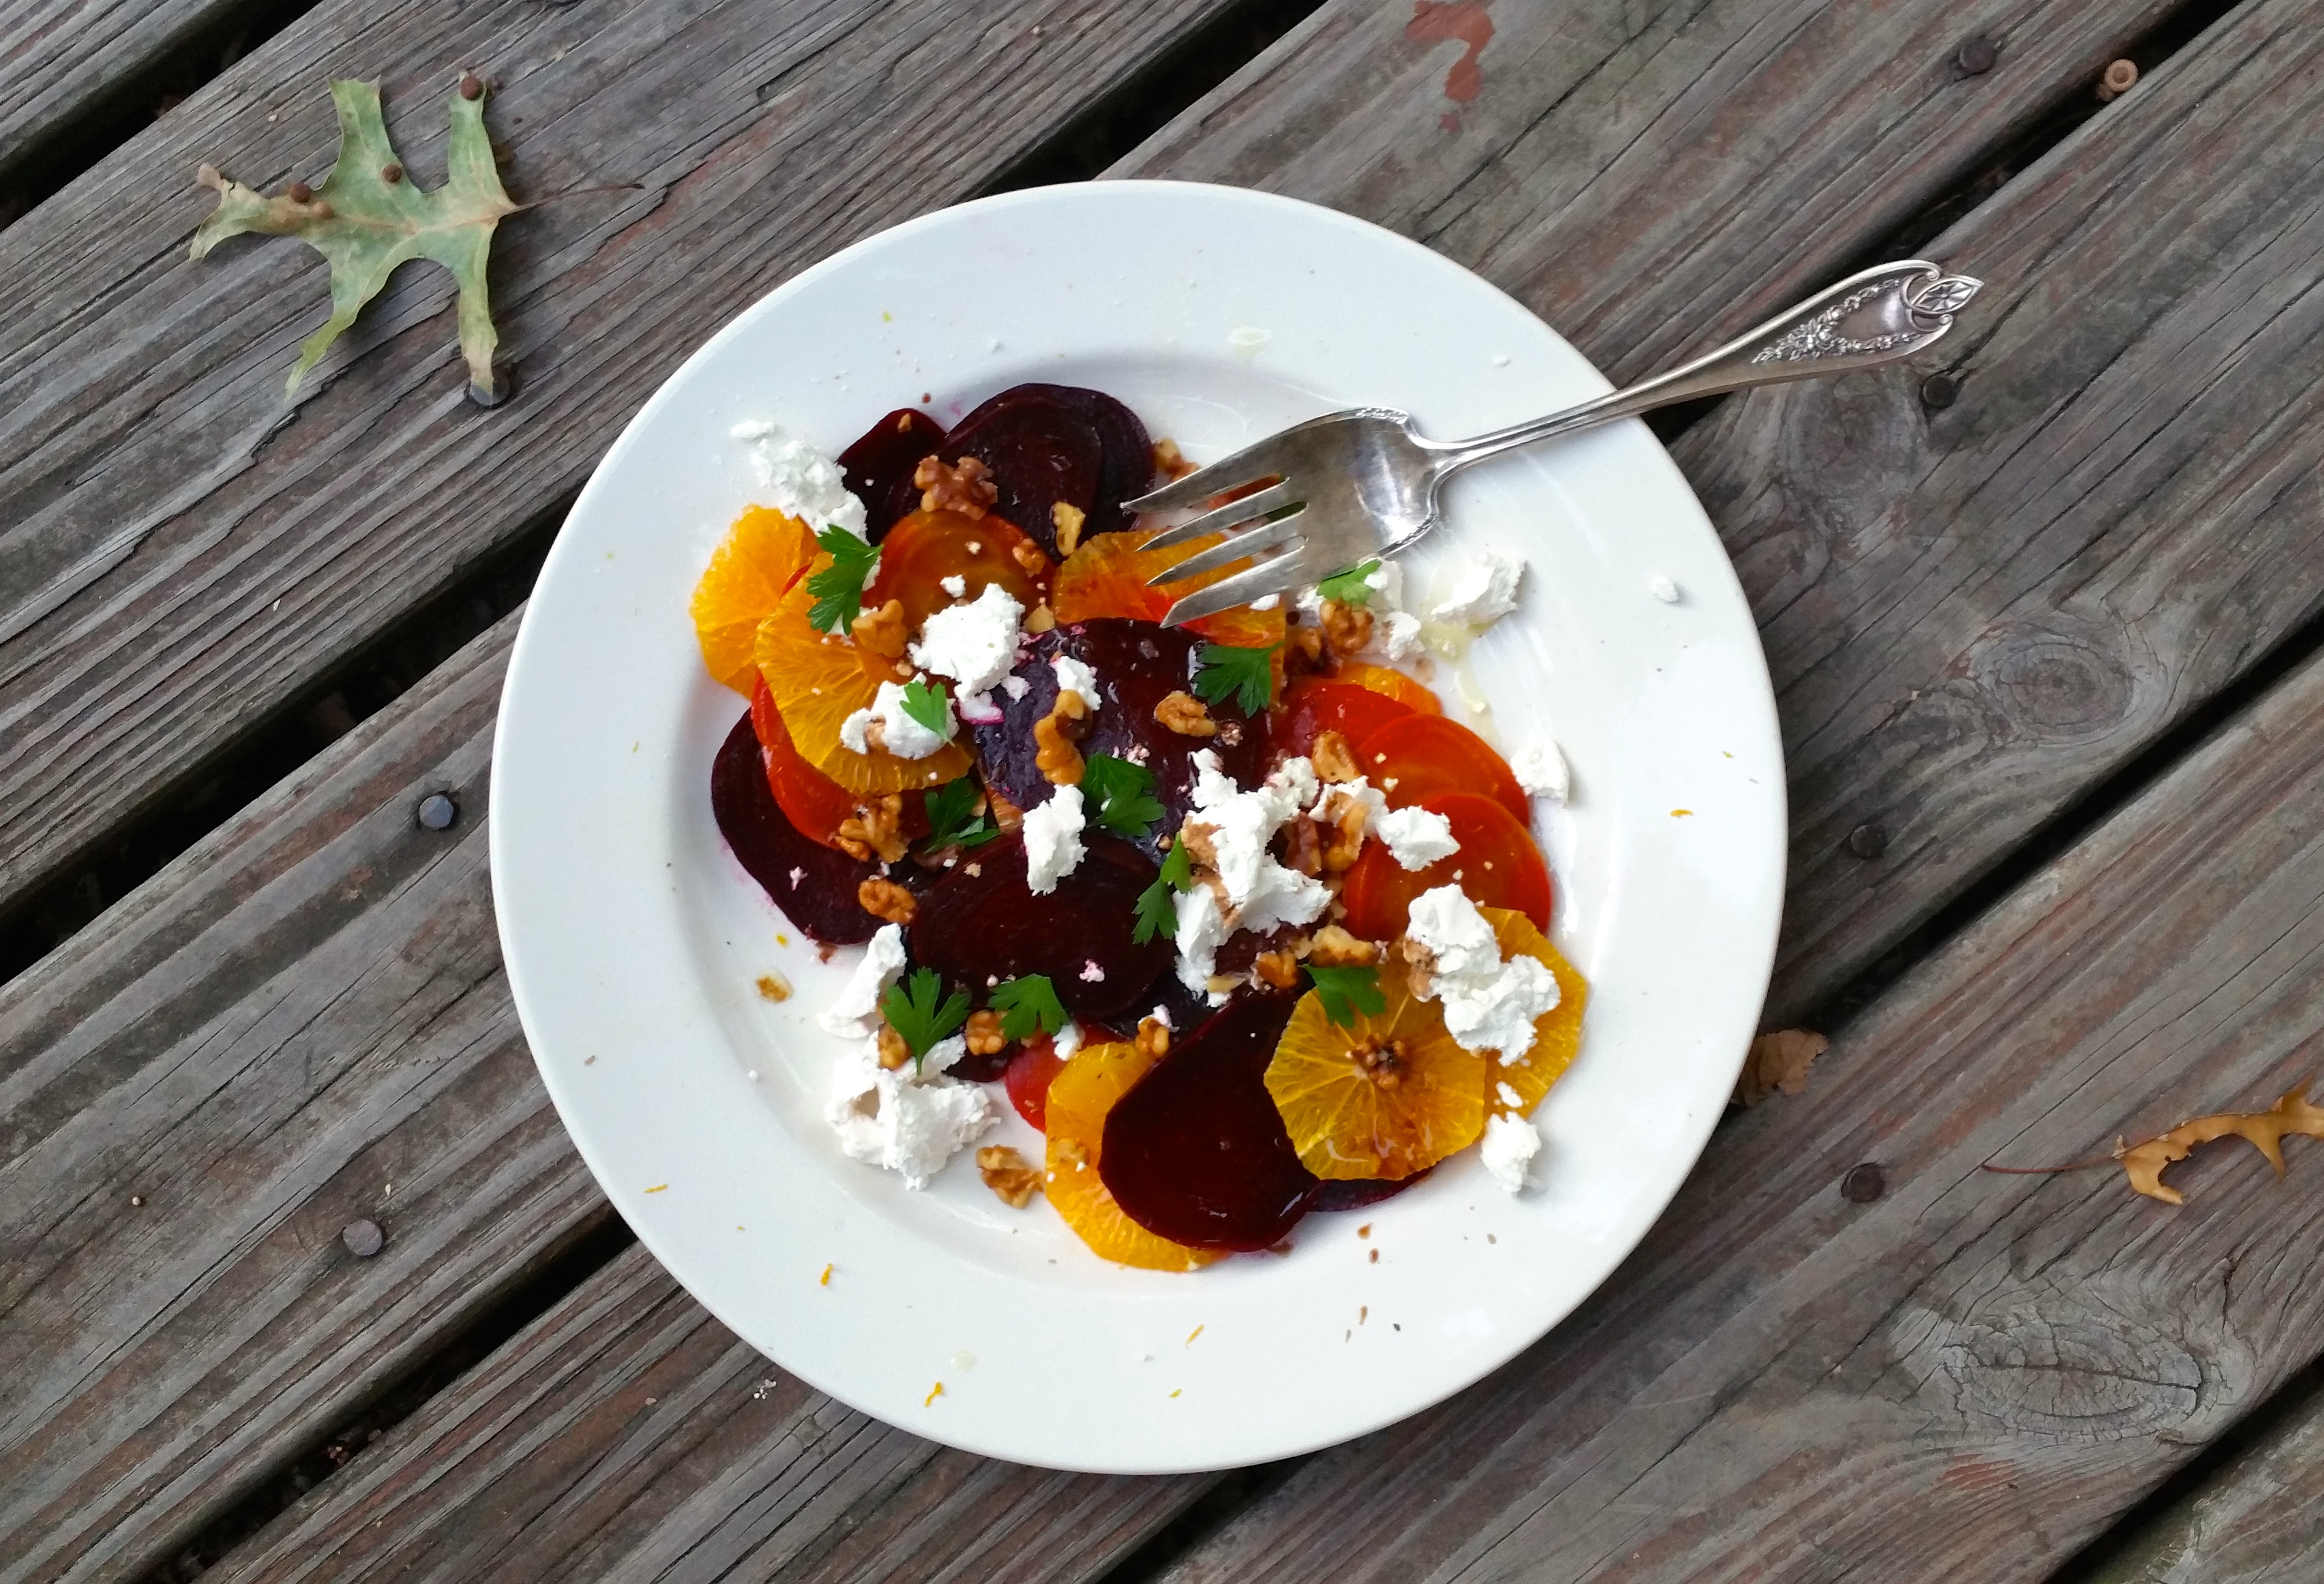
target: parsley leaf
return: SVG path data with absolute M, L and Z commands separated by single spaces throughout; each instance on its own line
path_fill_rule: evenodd
M 878 560 L 880 549 L 835 524 L 816 534 L 816 544 L 834 558 L 832 566 L 809 576 L 807 588 L 816 598 L 808 614 L 811 626 L 820 631 L 845 632 L 861 612 L 862 589 Z
M 1268 706 L 1273 683 L 1272 658 L 1281 644 L 1259 648 L 1236 647 L 1205 642 L 1199 654 L 1200 669 L 1194 679 L 1194 690 L 1206 702 L 1217 705 L 1234 696 L 1244 716 L 1254 716 Z
M 1080 787 L 1098 823 L 1116 833 L 1133 840 L 1145 834 L 1148 828 L 1166 815 L 1165 807 L 1153 794 L 1157 778 L 1148 768 L 1112 755 L 1097 753 L 1087 756 Z
M 1382 562 L 1375 558 L 1321 581 L 1318 586 L 1319 593 L 1325 599 L 1359 606 L 1367 605 L 1372 591 L 1367 580 L 1370 575 L 1380 567 Z
M 940 736 L 947 735 L 950 724 L 948 696 L 941 684 L 932 686 L 922 677 L 915 677 L 902 690 L 899 703 L 906 715 L 930 732 Z
M 1137 898 L 1134 943 L 1143 944 L 1157 937 L 1174 938 L 1176 926 L 1174 894 L 1190 889 L 1194 882 L 1192 863 L 1183 840 L 1174 843 L 1164 858 L 1157 879 Z
M 907 981 L 891 986 L 881 999 L 881 1011 L 887 1023 L 905 1039 L 917 1068 L 929 1050 L 964 1026 L 970 1012 L 970 998 L 965 990 L 955 990 L 945 998 L 943 979 L 932 969 L 923 967 L 914 970 Z
M 1052 1036 L 1062 1030 L 1068 1018 L 1050 979 L 1043 975 L 1028 975 L 1005 981 L 993 989 L 989 998 L 991 1006 L 1002 1014 L 1002 1036 L 1012 1041 L 1022 1041 L 1029 1037 L 1037 1027 Z
M 974 777 L 962 776 L 926 794 L 924 806 L 931 828 L 922 845 L 925 851 L 935 852 L 949 846 L 970 847 L 995 839 L 1001 833 L 979 808 L 981 796 Z
M 1370 966 L 1321 967 L 1311 964 L 1305 966 L 1328 1019 L 1336 1024 L 1352 1027 L 1357 1014 L 1378 1015 L 1385 1011 L 1386 1000 L 1379 985 L 1379 971 Z

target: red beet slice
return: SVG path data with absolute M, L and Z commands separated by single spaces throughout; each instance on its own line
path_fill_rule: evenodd
M 992 510 L 1035 539 L 1052 558 L 1059 555 L 1052 508 L 1065 502 L 1088 514 L 1097 504 L 1102 474 L 1102 445 L 1095 429 L 1068 407 L 1043 396 L 1021 394 L 1021 389 L 1002 393 L 973 410 L 952 431 L 941 454 L 950 462 L 973 455 L 991 471 L 999 493 Z
M 937 420 L 919 410 L 905 408 L 890 412 L 838 456 L 846 488 L 864 502 L 867 514 L 867 538 L 876 544 L 898 520 L 918 507 L 920 493 L 911 479 L 921 459 L 943 453 L 947 433 Z
M 1318 1212 L 1341 1211 L 1362 1208 L 1392 1197 L 1425 1178 L 1433 1169 L 1432 1165 L 1401 1179 L 1328 1179 L 1322 1182 L 1310 1209 Z
M 1074 412 L 1095 431 L 1101 443 L 1101 474 L 1095 506 L 1090 508 L 1084 535 L 1128 528 L 1132 517 L 1121 509 L 1121 502 L 1148 492 L 1156 478 L 1150 435 L 1140 419 L 1125 405 L 1106 393 L 1090 388 L 1031 382 L 1003 392 L 1002 399 L 1023 392 L 1051 400 Z
M 1269 760 L 1269 717 L 1237 720 L 1231 709 L 1221 712 L 1222 732 L 1209 739 L 1182 736 L 1159 724 L 1154 710 L 1167 693 L 1187 689 L 1202 640 L 1184 631 L 1126 618 L 1104 618 L 1053 629 L 1029 642 L 1014 673 L 1028 684 L 1022 697 L 1011 699 L 1003 686 L 990 695 L 1003 714 L 1001 721 L 973 728 L 988 785 L 1022 808 L 1046 801 L 1052 789 L 1036 762 L 1035 724 L 1053 709 L 1058 687 L 1051 660 L 1061 653 L 1084 660 L 1096 676 L 1103 703 L 1089 718 L 1081 747 L 1085 757 L 1101 752 L 1142 763 L 1157 776 L 1157 795 L 1167 809 L 1165 820 L 1136 840 L 1140 850 L 1158 861 L 1160 836 L 1175 832 L 1192 806 L 1195 751 L 1207 748 L 1218 754 L 1222 770 L 1245 787 L 1258 784 Z
M 1256 1250 L 1277 1244 L 1309 1206 L 1321 1184 L 1301 1164 L 1262 1077 L 1297 999 L 1293 995 L 1240 995 L 1195 1034 L 1180 1042 L 1114 1106 L 1104 1123 L 1100 1173 L 1124 1213 L 1152 1232 L 1192 1248 Z
M 716 824 L 738 859 L 793 924 L 812 939 L 832 944 L 854 944 L 868 941 L 882 923 L 862 908 L 857 893 L 862 879 L 883 873 L 882 865 L 857 861 L 800 833 L 783 814 L 770 787 L 766 756 L 747 712 L 722 745 L 711 771 L 711 800 Z M 915 890 L 926 883 L 916 863 L 898 864 L 888 878 Z
M 1168 939 L 1135 943 L 1135 899 L 1157 877 L 1157 866 L 1128 843 L 1094 833 L 1084 833 L 1085 857 L 1050 893 L 1035 897 L 1027 887 L 1027 859 L 1021 838 L 1009 837 L 967 851 L 923 898 L 908 936 L 912 962 L 936 970 L 981 999 L 989 981 L 1036 974 L 1047 976 L 1060 1000 L 1075 1017 L 1105 1019 L 1144 1003 L 1149 987 L 1173 962 L 1176 949 Z

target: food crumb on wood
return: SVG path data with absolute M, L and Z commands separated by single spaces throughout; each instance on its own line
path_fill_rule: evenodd
M 1758 1104 L 1777 1092 L 1794 1096 L 1804 1091 L 1812 1064 L 1830 1047 L 1830 1039 L 1820 1034 L 1803 1029 L 1788 1029 L 1761 1035 L 1754 1039 L 1730 1102 L 1748 1108 Z
M 759 994 L 769 1002 L 779 1003 L 788 999 L 792 993 L 792 987 L 779 973 L 770 972 L 758 978 L 756 987 Z

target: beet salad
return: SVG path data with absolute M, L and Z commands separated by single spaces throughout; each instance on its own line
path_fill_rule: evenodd
M 1277 1248 L 1301 1216 L 1381 1200 L 1473 1145 L 1494 1179 L 1520 1193 L 1542 1139 L 1530 1113 L 1577 1051 L 1587 985 L 1548 941 L 1554 884 L 1532 831 L 1535 798 L 1564 797 L 1564 764 L 1545 741 L 1505 756 L 1445 712 L 1429 677 L 1517 604 L 1525 563 L 1499 548 L 1469 557 L 1425 608 L 1406 609 L 1400 566 L 1368 561 L 1306 590 L 1171 629 L 1160 623 L 1174 599 L 1225 573 L 1156 590 L 1148 580 L 1205 547 L 1147 551 L 1150 532 L 1122 504 L 1190 467 L 1120 402 L 1093 389 L 1028 383 L 999 393 L 950 428 L 913 407 L 890 412 L 834 458 L 770 424 L 744 424 L 763 488 L 710 559 L 691 609 L 711 675 L 751 701 L 711 765 L 710 804 L 733 854 L 798 931 L 860 956 L 821 1025 L 838 1039 L 827 1118 L 842 1154 L 922 1186 L 1013 1109 L 1047 1137 L 1042 1159 L 992 1144 L 973 1150 L 982 1183 L 1019 1211 L 1043 1197 L 1098 1256 L 1134 1266 L 1187 1271 L 1232 1252 Z

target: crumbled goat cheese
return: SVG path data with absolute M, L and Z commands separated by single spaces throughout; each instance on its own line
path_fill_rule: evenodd
M 804 520 L 814 531 L 835 525 L 862 538 L 867 531 L 865 505 L 844 488 L 844 475 L 837 463 L 812 446 L 770 423 L 753 421 L 737 425 L 732 432 L 736 438 L 751 442 L 753 466 L 768 505 Z
M 1521 788 L 1530 795 L 1548 797 L 1563 805 L 1570 798 L 1571 786 L 1569 768 L 1555 743 L 1544 740 L 1519 750 L 1508 762 Z
M 1079 786 L 1057 787 L 1046 801 L 1023 814 L 1021 832 L 1027 855 L 1028 889 L 1035 896 L 1053 893 L 1059 879 L 1072 872 L 1085 854 L 1081 834 L 1084 825 L 1084 797 Z
M 1094 983 L 1102 982 L 1106 976 L 1102 966 L 1093 959 L 1086 960 L 1079 976 L 1082 981 Z
M 1554 976 L 1538 960 L 1522 953 L 1503 962 L 1491 926 L 1456 885 L 1446 885 L 1424 893 L 1411 903 L 1406 930 L 1410 939 L 1427 949 L 1435 961 L 1429 995 L 1439 1001 L 1448 1031 L 1465 1050 L 1499 1052 L 1511 1065 L 1524 1063 L 1535 1040 L 1534 1020 L 1560 1004 L 1560 990 Z
M 1083 1031 L 1077 1022 L 1069 1019 L 1053 1037 L 1054 1053 L 1059 1060 L 1069 1060 L 1081 1047 L 1084 1038 Z
M 976 600 L 949 606 L 930 615 L 924 622 L 919 638 L 909 646 L 911 659 L 923 668 L 954 678 L 962 692 L 984 692 L 1001 681 L 1013 665 L 1023 606 L 999 584 L 987 585 Z
M 1235 928 L 1268 933 L 1282 925 L 1312 923 L 1331 904 L 1331 891 L 1321 881 L 1279 863 L 1268 851 L 1277 829 L 1314 804 L 1320 787 L 1311 762 L 1303 757 L 1288 760 L 1255 789 L 1245 791 L 1222 771 L 1216 752 L 1204 748 L 1192 757 L 1197 774 L 1189 821 L 1207 827 L 1218 876 L 1238 918 L 1231 929 L 1208 886 L 1200 885 L 1176 897 L 1178 973 L 1189 990 L 1204 990 L 1214 970 L 1216 949 Z
M 1030 686 L 1029 679 L 1012 674 L 1003 678 L 1001 684 L 1002 690 L 1011 701 L 1021 701 L 1028 693 Z
M 954 702 L 960 719 L 973 724 L 996 724 L 1003 722 L 1004 714 L 1001 707 L 992 701 L 989 692 L 962 693 Z
M 1496 1182 L 1514 1196 L 1529 1184 L 1527 1167 L 1542 1147 L 1541 1136 L 1536 1124 L 1523 1116 L 1499 1112 L 1489 1118 L 1480 1148 L 1480 1160 Z
M 955 725 L 950 698 L 944 697 L 943 731 L 932 731 L 908 714 L 903 705 L 904 688 L 893 682 L 881 682 L 872 706 L 853 713 L 843 721 L 840 734 L 844 744 L 857 753 L 870 752 L 868 729 L 874 721 L 880 723 L 884 751 L 899 759 L 917 760 L 929 757 L 954 737 Z
M 1416 871 L 1459 852 L 1459 843 L 1452 833 L 1448 816 L 1419 807 L 1402 807 L 1381 814 L 1370 824 L 1402 869 Z
M 1681 591 L 1676 584 L 1666 576 L 1658 574 L 1650 580 L 1649 585 L 1650 591 L 1656 599 L 1665 603 L 1678 603 L 1681 598 Z
M 1207 886 L 1198 885 L 1176 896 L 1175 941 L 1178 953 L 1177 971 L 1181 982 L 1191 991 L 1204 992 L 1215 968 L 1215 956 L 1230 932 L 1213 893 Z
M 1085 706 L 1093 711 L 1102 705 L 1097 678 L 1092 668 L 1076 657 L 1060 654 L 1053 658 L 1052 666 L 1060 693 L 1070 692 L 1079 694 Z
M 889 1072 L 879 1065 L 876 1039 L 868 1038 L 836 1063 L 825 1119 L 837 1134 L 842 1149 L 849 1157 L 900 1173 L 908 1188 L 921 1189 L 952 1156 L 986 1131 L 997 1119 L 986 1087 L 941 1077 L 942 1069 L 965 1051 L 964 1041 L 955 1036 L 928 1052 L 917 1073 L 908 1067 Z
M 860 1038 L 874 1032 L 872 1026 L 881 995 L 901 977 L 908 963 L 901 926 L 889 923 L 874 934 L 844 987 L 826 1009 L 817 1016 L 820 1026 L 829 1033 L 847 1038 Z
M 1278 608 L 1281 599 L 1280 594 L 1271 594 L 1250 603 L 1250 609 L 1256 612 L 1270 612 Z
M 1526 566 L 1524 560 L 1501 547 L 1489 546 L 1468 558 L 1456 576 L 1449 597 L 1433 608 L 1432 616 L 1437 621 L 1484 629 L 1516 608 L 1517 592 Z
M 1169 1010 L 1166 1005 L 1157 1004 L 1148 1015 L 1152 1019 L 1167 1029 L 1172 1027 Z
M 965 583 L 964 576 L 955 574 L 940 578 L 940 585 L 946 594 L 956 599 L 964 598 L 965 594 Z
M 1389 663 L 1399 662 L 1418 651 L 1422 643 L 1420 618 L 1403 608 L 1404 568 L 1399 563 L 1385 559 L 1366 577 L 1366 585 L 1373 592 L 1367 604 L 1374 617 L 1373 631 L 1366 652 L 1376 652 Z
M 1503 1105 L 1513 1110 L 1522 1110 L 1524 1103 L 1522 1096 L 1506 1081 L 1497 1083 L 1497 1093 Z

